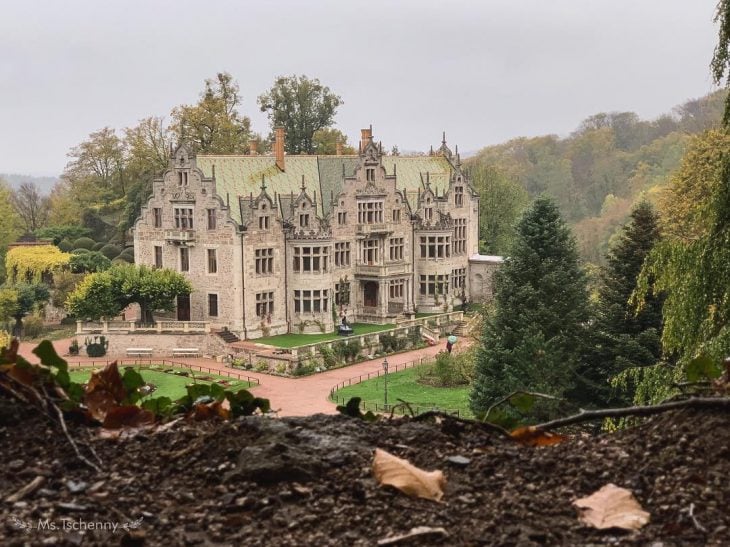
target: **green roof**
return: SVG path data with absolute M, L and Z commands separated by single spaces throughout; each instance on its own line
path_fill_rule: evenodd
M 343 189 L 343 165 L 345 176 L 352 177 L 359 162 L 358 156 L 286 156 L 284 172 L 277 167 L 274 156 L 209 155 L 199 155 L 197 159 L 197 165 L 207 177 L 211 176 L 215 165 L 217 193 L 225 200 L 227 196 L 237 202 L 239 197 L 258 196 L 261 190 L 261 181 L 264 176 L 268 194 L 273 197 L 276 192 L 281 196 L 291 194 L 300 195 L 303 175 L 308 194 L 316 191 L 319 214 L 323 215 L 329 213 L 331 193 L 338 194 Z M 446 157 L 440 156 L 383 156 L 382 163 L 388 175 L 397 174 L 397 188 L 406 190 L 412 203 L 418 191 L 424 189 L 427 173 L 432 190 L 440 194 L 448 189 L 451 167 Z M 232 215 L 238 222 L 242 222 L 239 207 L 231 205 Z

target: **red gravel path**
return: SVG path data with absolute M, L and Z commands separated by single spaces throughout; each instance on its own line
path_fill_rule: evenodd
M 259 380 L 261 384 L 251 390 L 257 395 L 271 400 L 272 408 L 279 410 L 279 416 L 304 416 L 319 413 L 334 414 L 336 405 L 327 399 L 333 386 L 345 380 L 381 370 L 383 361 L 381 358 L 300 378 L 288 378 L 235 369 L 235 371 Z M 391 367 L 426 357 L 431 357 L 444 349 L 443 343 L 435 346 L 388 356 L 388 361 Z M 196 358 L 175 358 L 175 361 L 193 365 L 199 365 L 224 372 L 233 370 L 224 364 L 210 359 Z M 37 358 L 31 353 L 36 344 L 24 342 L 20 346 L 20 354 L 33 362 L 37 362 Z M 60 340 L 52 342 L 59 355 L 66 355 L 71 340 Z M 77 357 L 66 357 L 71 362 L 91 362 L 91 358 L 81 356 Z M 112 360 L 116 357 L 121 359 L 127 356 L 104 356 L 104 360 Z

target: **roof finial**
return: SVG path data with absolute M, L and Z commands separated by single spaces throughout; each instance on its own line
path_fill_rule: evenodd
M 302 175 L 302 179 L 301 188 L 302 192 L 305 192 L 306 190 L 305 177 L 306 176 Z
M 266 192 L 266 188 L 265 179 L 264 175 L 262 173 L 261 182 L 261 189 L 262 193 L 264 193 Z
M 430 148 L 429 152 L 429 156 L 433 156 L 434 154 L 433 149 L 433 145 L 431 145 Z
M 442 133 L 442 145 L 446 146 L 446 135 L 444 130 Z

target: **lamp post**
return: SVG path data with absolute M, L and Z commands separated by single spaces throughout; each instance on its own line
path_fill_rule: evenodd
M 388 358 L 385 358 L 382 364 L 384 372 L 384 380 L 385 392 L 384 401 L 386 409 L 387 411 L 388 399 L 387 383 L 388 373 L 388 369 L 389 365 L 387 359 Z

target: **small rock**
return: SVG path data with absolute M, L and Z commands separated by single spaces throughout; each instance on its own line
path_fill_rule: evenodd
M 240 497 L 235 500 L 235 505 L 244 509 L 250 509 L 254 507 L 256 503 L 254 499 L 245 495 L 244 497 Z
M 25 463 L 23 460 L 19 459 L 15 459 L 15 460 L 10 461 L 7 465 L 10 471 L 18 471 L 24 467 Z
M 14 503 L 13 502 L 13 507 L 17 509 L 22 509 L 27 507 L 28 505 L 28 503 L 24 501 L 18 501 Z
M 446 457 L 446 461 L 456 466 L 461 467 L 465 467 L 472 463 L 470 459 L 460 455 Z
M 84 492 L 88 488 L 88 484 L 83 481 L 77 481 L 69 480 L 65 483 L 68 490 L 73 494 Z

